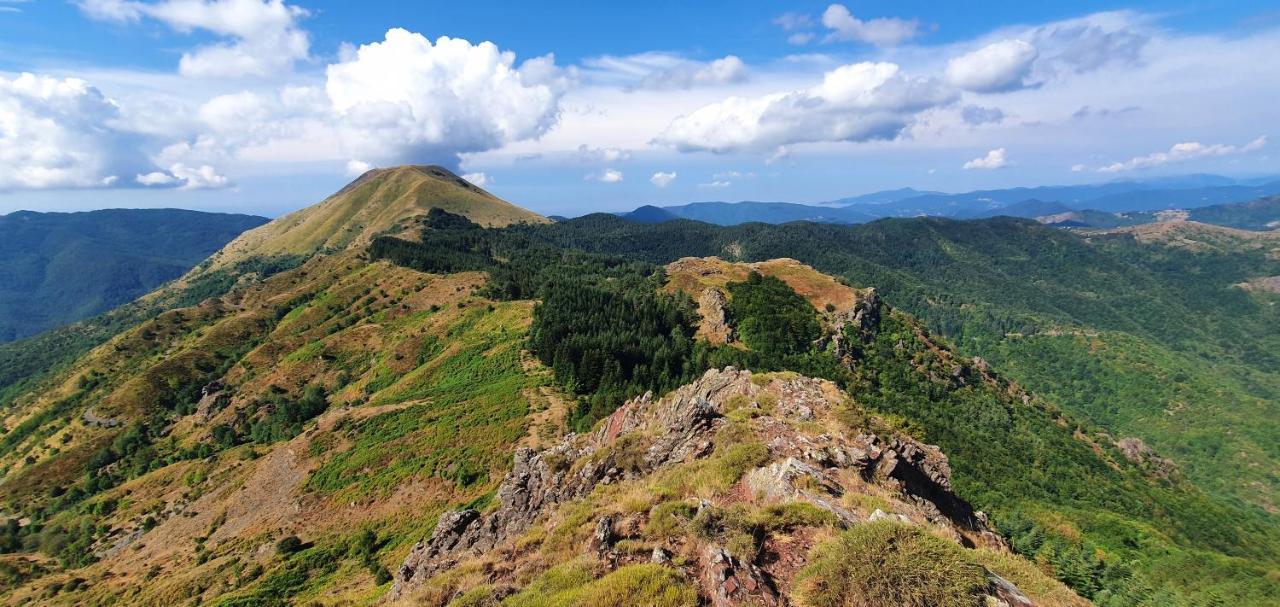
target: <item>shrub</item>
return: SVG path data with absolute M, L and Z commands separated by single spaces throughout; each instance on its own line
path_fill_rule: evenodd
M 987 584 L 982 568 L 971 561 L 960 547 L 910 526 L 890 521 L 879 521 L 858 525 L 815 548 L 810 555 L 809 564 L 798 574 L 793 599 L 807 607 L 974 607 L 980 604 L 980 594 Z
M 301 551 L 303 547 L 303 542 L 297 536 L 291 535 L 279 540 L 276 544 L 276 550 L 278 554 L 288 556 Z

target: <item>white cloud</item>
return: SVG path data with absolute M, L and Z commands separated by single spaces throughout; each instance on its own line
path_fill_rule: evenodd
M 346 174 L 353 177 L 361 175 L 372 169 L 373 167 L 370 163 L 355 159 L 351 159 L 346 164 Z
M 603 183 L 618 183 L 623 181 L 624 176 L 621 171 L 611 168 L 606 168 L 597 173 L 588 174 L 584 179 L 590 181 L 597 181 Z
M 230 186 L 230 181 L 224 176 L 219 174 L 212 166 L 204 165 L 197 167 L 189 167 L 179 163 L 171 166 L 169 171 L 181 184 L 180 189 L 188 190 L 201 189 L 214 189 Z
M 284 4 L 283 0 L 164 0 L 152 3 L 127 0 L 82 0 L 79 4 L 82 11 L 91 18 L 122 23 L 136 22 L 145 17 L 159 21 L 178 32 L 185 33 L 201 30 L 226 39 L 221 42 L 205 45 L 183 54 L 178 69 L 184 75 L 200 77 L 224 77 L 265 76 L 288 69 L 297 61 L 307 59 L 309 52 L 309 37 L 298 25 L 298 21 L 309 14 L 306 10 L 296 6 Z
M 831 4 L 822 14 L 822 24 L 833 31 L 827 36 L 827 40 L 858 41 L 884 47 L 896 46 L 916 36 L 919 26 L 918 21 L 895 18 L 877 18 L 863 21 L 851 14 L 846 6 L 839 4 Z
M 472 172 L 470 173 L 465 173 L 460 177 L 478 187 L 484 188 L 493 181 L 485 172 Z
M 325 88 L 341 140 L 353 157 L 392 163 L 410 161 L 456 164 L 458 154 L 494 149 L 512 141 L 537 138 L 556 124 L 559 114 L 559 101 L 565 84 L 551 57 L 533 58 L 516 67 L 514 53 L 501 51 L 491 42 L 473 44 L 466 40 L 442 37 L 433 43 L 422 35 L 401 29 L 389 29 L 384 41 L 360 46 L 347 60 L 328 66 Z
M 1082 164 L 1075 164 L 1070 168 L 1071 172 L 1079 173 L 1087 170 L 1086 165 Z
M 998 148 L 989 151 L 985 156 L 968 161 L 963 166 L 964 169 L 970 170 L 975 169 L 990 170 L 1003 168 L 1009 165 L 1006 156 L 1006 148 Z
M 1136 157 L 1124 162 L 1118 162 L 1099 168 L 1098 172 L 1111 173 L 1151 168 L 1173 163 L 1183 162 L 1200 158 L 1249 153 L 1262 149 L 1266 143 L 1266 136 L 1260 136 L 1242 146 L 1222 144 L 1205 144 L 1198 142 L 1187 142 L 1175 144 L 1167 151 Z
M 152 187 L 157 186 L 176 186 L 181 190 L 217 189 L 231 186 L 229 179 L 218 173 L 216 169 L 208 164 L 195 167 L 188 166 L 181 163 L 174 163 L 167 172 L 157 171 L 144 174 L 140 174 L 135 177 L 135 182 L 144 186 Z
M 631 160 L 631 152 L 613 147 L 592 147 L 582 143 L 577 149 L 578 156 L 583 162 L 596 163 L 615 163 L 621 161 Z
M 150 173 L 137 175 L 135 181 L 140 184 L 146 186 L 165 186 L 174 184 L 177 181 L 175 177 L 165 172 L 156 171 Z
M 654 173 L 650 179 L 650 180 L 657 188 L 664 188 L 671 184 L 677 178 L 677 174 L 675 171 L 665 172 L 660 171 Z
M 593 81 L 639 89 L 686 89 L 705 86 L 718 86 L 742 82 L 748 78 L 749 72 L 744 62 L 738 56 L 730 55 L 707 62 L 695 61 L 676 54 L 661 52 L 649 52 L 622 56 L 606 55 L 585 60 L 586 73 Z
M 734 170 L 714 173 L 711 179 L 717 180 L 744 179 L 742 178 L 750 179 L 756 176 L 754 172 L 742 172 Z
M 122 174 L 127 175 L 144 171 L 150 167 L 138 147 L 140 136 L 119 127 L 119 109 L 116 103 L 83 80 L 71 78 L 63 79 L 25 73 L 9 79 L 0 76 L 0 190 L 60 188 L 94 188 L 115 185 Z
M 697 184 L 698 187 L 703 188 L 714 188 L 718 189 L 722 188 L 726 188 L 730 186 L 731 182 L 723 180 L 715 180 L 705 183 L 701 183 Z
M 952 102 L 956 95 L 932 79 L 903 76 L 895 63 L 864 63 L 844 65 L 826 73 L 821 83 L 809 88 L 754 97 L 730 97 L 675 119 L 654 141 L 684 151 L 710 151 L 719 153 L 743 150 L 769 150 L 790 144 L 816 142 L 861 141 L 897 138 L 921 110 Z
M 945 73 L 948 82 L 962 89 L 983 93 L 1002 92 L 1030 86 L 1028 79 L 1031 73 L 1032 66 L 1039 54 L 1038 50 L 1030 44 L 1021 40 L 1008 39 L 991 44 L 972 52 L 952 59 L 948 62 Z

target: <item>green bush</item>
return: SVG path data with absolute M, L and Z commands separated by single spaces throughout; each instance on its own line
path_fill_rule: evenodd
M 983 570 L 965 555 L 962 548 L 913 527 L 890 521 L 878 521 L 859 525 L 814 548 L 806 566 L 797 577 L 793 599 L 806 607 L 974 607 L 981 604 L 980 596 L 987 583 Z
M 304 547 L 302 542 L 297 536 L 291 535 L 279 540 L 276 544 L 276 549 L 277 553 L 286 556 L 299 552 Z

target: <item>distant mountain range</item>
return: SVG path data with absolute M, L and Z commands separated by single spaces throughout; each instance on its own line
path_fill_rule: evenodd
M 1166 220 L 1185 220 L 1245 230 L 1271 230 L 1280 229 L 1280 196 L 1272 196 L 1244 203 L 1224 204 L 1186 209 L 1111 213 L 1093 210 L 1055 210 L 1045 206 L 1047 212 L 1030 216 L 1045 224 L 1061 227 L 1109 228 L 1143 224 Z
M 782 223 L 793 221 L 851 224 L 887 217 L 937 216 L 964 219 L 1004 215 L 1028 218 L 1087 210 L 1106 213 L 1155 211 L 1169 209 L 1188 209 L 1249 201 L 1280 194 L 1280 177 L 1239 180 L 1215 175 L 1189 175 L 1140 181 L 1128 181 L 1072 186 L 1048 186 L 975 191 L 955 194 L 902 188 L 814 204 L 775 202 L 699 202 L 667 207 L 645 206 L 621 216 L 632 220 L 651 223 L 680 218 L 697 220 L 720 225 L 732 225 L 749 222 Z
M 47 213 L 20 211 L 0 216 L 0 343 L 32 335 L 50 328 L 92 316 L 141 296 L 184 273 L 244 231 L 269 221 L 263 217 L 169 209 L 117 209 L 75 213 Z

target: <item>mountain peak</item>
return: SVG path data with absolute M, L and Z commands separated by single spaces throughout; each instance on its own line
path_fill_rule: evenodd
M 318 204 L 291 213 L 242 235 L 213 257 L 213 268 L 222 267 L 252 258 L 307 255 L 325 251 L 343 250 L 365 246 L 376 236 L 408 230 L 433 207 L 468 217 L 476 223 L 488 227 L 500 227 L 517 223 L 547 223 L 546 218 L 498 198 L 443 167 L 435 165 L 406 165 L 370 170 Z

